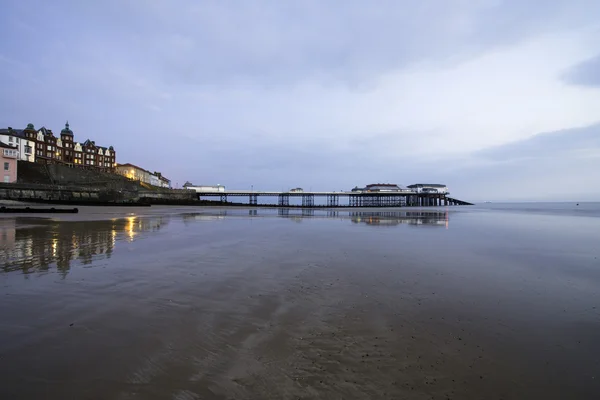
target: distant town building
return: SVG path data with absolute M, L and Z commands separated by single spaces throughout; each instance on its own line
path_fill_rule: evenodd
M 17 163 L 19 151 L 16 146 L 10 145 L 0 141 L 0 166 L 2 170 L 3 183 L 12 183 L 16 182 L 17 178 Z
M 443 184 L 413 184 L 408 186 L 408 188 L 418 193 L 432 193 L 447 194 L 448 190 L 447 186 Z
M 150 174 L 149 176 L 150 180 L 150 184 L 153 186 L 160 187 L 160 182 L 159 177 L 154 174 Z
M 37 130 L 31 122 L 24 130 L 6 129 L 0 129 L 0 140 L 4 141 L 3 136 L 8 136 L 8 143 L 17 145 L 19 152 L 19 160 L 42 163 L 60 163 L 70 165 L 92 167 L 111 171 L 116 165 L 116 152 L 112 146 L 108 147 L 97 146 L 94 141 L 86 140 L 83 144 L 74 141 L 74 135 L 67 122 L 59 135 L 55 135 L 52 130 L 43 127 Z
M 157 172 L 153 173 L 149 171 L 130 163 L 126 163 L 124 164 L 118 164 L 115 168 L 116 173 L 124 176 L 132 180 L 135 180 L 152 186 L 166 188 L 170 188 L 170 180 L 164 177 L 161 173 Z
M 88 139 L 75 150 L 81 149 L 79 154 L 77 154 L 77 159 L 79 159 L 78 164 L 82 162 L 84 166 L 94 167 L 102 169 L 114 169 L 116 166 L 116 153 L 112 146 L 108 147 L 98 146 L 95 142 Z
M 6 129 L 0 129 L 0 141 L 6 144 L 16 146 L 18 151 L 17 159 L 25 161 L 34 162 L 35 158 L 34 152 L 35 142 L 27 138 L 24 130 L 18 129 L 13 129 L 11 126 Z
M 194 190 L 197 192 L 225 192 L 225 187 L 221 185 L 217 184 L 218 185 L 195 185 L 188 181 L 182 186 L 185 188 L 190 190 Z
M 132 180 L 134 180 L 149 184 L 151 183 L 150 176 L 150 172 L 142 168 L 130 163 L 123 164 L 117 164 L 116 168 L 116 172 Z
M 132 164 L 121 164 L 117 171 L 116 152 L 113 146 L 106 147 L 97 145 L 95 141 L 88 139 L 82 142 L 76 142 L 74 135 L 67 120 L 59 135 L 44 126 L 37 130 L 32 123 L 27 124 L 26 129 L 14 129 L 10 126 L 6 129 L 0 129 L 0 141 L 9 146 L 14 146 L 17 151 L 17 160 L 41 163 L 58 163 L 72 166 L 98 169 L 117 173 L 153 186 L 167 188 L 171 188 L 171 181 L 158 172 L 153 173 Z
M 158 176 L 159 184 L 158 186 L 165 188 L 171 188 L 171 181 L 162 175 L 162 173 L 154 171 L 154 175 Z

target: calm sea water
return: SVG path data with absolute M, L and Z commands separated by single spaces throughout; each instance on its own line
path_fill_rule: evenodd
M 600 203 L 547 203 L 493 204 L 432 209 L 297 210 L 176 208 L 115 209 L 87 208 L 79 215 L 56 218 L 7 217 L 0 219 L 0 399 L 399 399 L 598 399 L 600 389 Z

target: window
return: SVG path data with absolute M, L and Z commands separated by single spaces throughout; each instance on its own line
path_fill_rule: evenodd
M 13 137 L 11 136 L 9 136 L 9 142 L 13 142 Z
M 10 176 L 6 175 L 4 177 L 4 182 L 6 183 L 10 183 Z
M 50 151 L 52 150 L 52 146 L 48 145 L 47 146 L 47 150 L 51 150 Z
M 31 146 L 27 145 L 25 145 L 24 150 L 26 154 L 31 154 L 32 150 Z
M 9 170 L 9 164 L 8 162 L 4 162 L 4 170 L 7 171 Z

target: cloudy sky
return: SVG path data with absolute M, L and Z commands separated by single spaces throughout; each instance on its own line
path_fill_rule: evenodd
M 98 144 L 116 146 L 119 160 L 162 172 L 180 186 L 187 180 L 200 184 L 223 184 L 229 188 L 287 189 L 298 186 L 315 190 L 339 190 L 376 182 L 407 184 L 419 182 L 445 182 L 456 197 L 472 200 L 600 200 L 600 0 L 254 0 L 250 1 L 152 0 L 0 0 L 2 19 L 0 26 L 0 126 L 22 128 L 29 122 L 59 131 L 68 118 L 77 140 L 94 139 Z

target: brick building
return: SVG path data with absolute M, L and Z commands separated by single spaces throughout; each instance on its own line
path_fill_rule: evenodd
M 51 130 L 44 127 L 36 130 L 32 124 L 28 124 L 26 129 L 21 131 L 13 130 L 5 130 L 22 136 L 20 137 L 29 144 L 23 146 L 24 159 L 34 162 L 45 163 L 61 163 L 69 165 L 90 167 L 108 170 L 113 170 L 116 166 L 116 152 L 112 146 L 108 147 L 99 146 L 93 141 L 89 139 L 82 143 L 74 141 L 74 134 L 67 122 L 59 135 L 55 135 Z M 32 153 L 31 157 L 25 158 L 26 150 Z
M 95 142 L 88 139 L 82 144 L 81 149 L 83 164 L 85 166 L 91 166 L 104 169 L 114 169 L 116 166 L 116 154 L 112 146 L 108 147 L 97 146 Z

